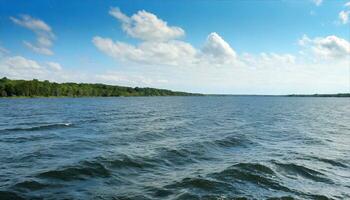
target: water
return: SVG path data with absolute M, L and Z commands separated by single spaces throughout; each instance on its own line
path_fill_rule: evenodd
M 0 199 L 161 199 L 266 199 L 270 198 L 297 199 L 350 199 L 350 98 L 299 98 L 277 97 L 209 97 L 153 97 L 107 98 L 9 99 L 0 99 Z

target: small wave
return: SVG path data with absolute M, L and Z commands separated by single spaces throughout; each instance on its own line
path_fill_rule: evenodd
M 313 158 L 322 162 L 330 164 L 334 166 L 346 168 L 347 167 L 349 167 L 341 161 L 339 160 L 340 161 L 325 158 L 313 157 Z
M 197 177 L 193 177 L 189 178 L 185 178 L 178 182 L 168 185 L 167 185 L 163 188 L 170 189 L 179 189 L 183 188 L 188 189 L 193 189 L 205 191 L 205 193 L 209 192 L 210 193 L 222 193 L 228 190 L 232 190 L 231 185 L 227 183 L 209 178 Z
M 21 128 L 13 128 L 0 130 L 0 132 L 5 131 L 31 131 L 46 130 L 62 128 L 67 127 L 73 126 L 73 124 L 71 123 L 58 123 L 54 124 L 50 124 L 38 126 L 29 127 Z
M 153 186 L 149 186 L 145 188 L 147 188 L 147 193 L 158 198 L 161 197 L 159 198 L 164 198 L 168 196 L 174 194 L 172 193 L 174 192 L 169 189 L 162 188 Z
M 275 180 L 276 176 L 273 170 L 270 168 L 264 165 L 256 163 L 240 163 L 229 167 L 226 169 L 218 173 L 214 173 L 212 176 L 217 179 L 229 182 L 234 181 L 239 181 L 248 182 L 261 186 L 268 188 L 271 188 L 288 192 L 291 192 L 288 188 L 283 186 Z
M 149 167 L 153 167 L 155 164 L 153 163 L 154 161 L 144 158 L 132 158 L 128 156 L 123 156 L 122 158 L 109 160 L 102 159 L 102 162 L 105 162 L 111 165 L 111 167 L 116 168 L 136 168 L 141 169 Z
M 235 165 L 235 167 L 249 171 L 252 171 L 256 173 L 262 173 L 274 175 L 274 171 L 270 168 L 264 165 L 256 163 L 240 163 Z
M 173 149 L 164 148 L 160 148 L 158 157 L 163 159 L 167 164 L 168 165 L 184 165 L 192 163 L 196 162 L 195 161 L 194 156 L 189 150 L 185 148 Z
M 284 172 L 288 174 L 289 175 L 298 175 L 311 180 L 319 182 L 323 182 L 332 183 L 332 181 L 326 178 L 324 174 L 315 170 L 307 168 L 307 167 L 291 163 L 286 163 L 288 164 L 282 163 L 274 162 L 278 167 L 279 170 Z
M 102 163 L 85 161 L 78 165 L 79 166 L 66 167 L 63 169 L 54 170 L 45 172 L 39 174 L 38 177 L 45 178 L 49 178 L 62 180 L 66 181 L 80 179 L 84 179 L 88 177 L 106 177 L 110 176 L 110 172 L 104 165 L 100 164 Z
M 16 184 L 15 187 L 27 189 L 31 191 L 38 190 L 42 189 L 48 186 L 48 185 L 40 183 L 36 181 L 32 180 L 26 180 L 28 181 L 24 181 Z
M 307 195 L 310 199 L 321 200 L 333 200 L 333 198 L 328 197 L 324 195 L 310 194 L 308 195 Z
M 231 147 L 243 146 L 247 143 L 241 138 L 236 137 L 238 136 L 228 136 L 228 137 L 221 139 L 219 139 L 212 142 L 216 145 L 216 146 L 228 148 Z

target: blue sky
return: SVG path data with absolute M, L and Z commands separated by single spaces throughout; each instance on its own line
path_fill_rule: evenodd
M 98 82 L 122 85 L 156 87 L 196 92 L 239 94 L 271 94 L 333 92 L 345 92 L 349 90 L 349 27 L 348 18 L 350 7 L 344 0 L 292 0 L 270 1 L 252 0 L 230 1 L 199 1 L 121 1 L 51 1 L 16 1 L 0 0 L 0 76 L 28 79 L 36 78 L 57 81 Z

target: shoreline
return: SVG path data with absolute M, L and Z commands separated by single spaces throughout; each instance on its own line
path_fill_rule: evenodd
M 311 98 L 309 97 L 316 98 L 349 98 L 350 94 L 323 94 L 317 95 L 319 94 L 313 95 L 236 95 L 208 94 L 202 94 L 200 95 L 165 95 L 141 96 L 137 95 L 133 96 L 11 96 L 1 97 L 0 95 L 0 99 L 28 99 L 45 98 L 49 99 L 52 98 L 116 98 L 137 97 L 231 97 L 229 96 L 238 97 L 286 97 L 307 98 Z

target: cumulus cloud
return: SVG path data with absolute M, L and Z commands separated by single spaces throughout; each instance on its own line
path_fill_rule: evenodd
M 145 64 L 172 65 L 178 65 L 186 63 L 190 63 L 194 61 L 194 57 L 197 51 L 189 44 L 181 41 L 175 40 L 170 41 L 166 42 L 153 42 L 151 41 L 143 42 L 136 46 L 121 42 L 117 41 L 115 42 L 109 38 L 104 38 L 96 36 L 92 40 L 94 44 L 99 50 L 108 55 L 112 57 L 123 61 L 127 61 Z
M 33 60 L 27 59 L 21 56 L 13 56 L 15 57 L 10 57 L 6 59 L 5 60 L 5 65 L 12 69 L 19 69 L 32 70 L 36 70 L 41 69 L 40 65 L 35 61 Z
M 25 58 L 21 56 L 12 56 L 4 58 L 0 62 L 0 75 L 3 76 L 14 78 L 30 78 L 37 77 L 42 75 L 44 71 L 44 68 L 37 62 L 33 60 Z
M 219 62 L 220 63 L 228 63 L 235 60 L 237 56 L 236 53 L 228 43 L 221 37 L 216 33 L 214 32 L 208 35 L 207 39 L 203 48 L 202 51 L 205 54 L 203 55 L 209 58 L 209 59 L 213 59 Z
M 299 45 L 308 50 L 310 50 L 313 54 L 317 56 L 317 58 L 330 59 L 336 59 L 343 58 L 349 55 L 350 55 L 350 43 L 346 40 L 333 35 L 328 36 L 324 37 L 317 37 L 312 39 L 310 38 L 306 35 L 304 35 L 299 41 Z
M 22 15 L 18 18 L 12 17 L 9 18 L 13 21 L 12 22 L 18 25 L 26 28 L 32 31 L 36 34 L 37 39 L 35 44 L 32 43 L 27 41 L 24 41 L 24 45 L 35 52 L 40 54 L 49 55 L 53 55 L 53 51 L 50 49 L 52 46 L 53 42 L 52 42 L 55 38 L 55 36 L 52 31 L 51 27 L 43 21 L 39 19 L 36 19 L 28 15 Z
M 64 80 L 65 77 L 72 77 L 69 72 L 64 72 L 61 65 L 56 62 L 46 62 L 40 63 L 34 60 L 26 58 L 22 56 L 4 56 L 0 61 L 0 77 L 6 76 L 7 77 L 17 79 L 29 79 L 36 78 L 41 79 L 60 80 Z
M 122 29 L 130 36 L 139 39 L 147 41 L 165 41 L 181 37 L 185 34 L 184 30 L 182 28 L 174 26 L 168 26 L 167 22 L 160 19 L 155 15 L 151 13 L 147 12 L 143 10 L 139 11 L 135 14 L 130 17 L 126 16 L 125 14 L 121 12 L 119 8 L 110 8 L 109 14 L 119 20 L 122 24 Z

